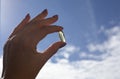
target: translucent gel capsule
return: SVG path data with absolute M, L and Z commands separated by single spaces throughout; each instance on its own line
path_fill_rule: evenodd
M 62 32 L 64 31 L 59 31 L 58 34 L 59 32 L 59 37 L 62 42 L 66 42 L 64 33 Z

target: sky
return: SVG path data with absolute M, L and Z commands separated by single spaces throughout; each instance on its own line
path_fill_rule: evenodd
M 35 0 L 37 1 L 31 0 L 1 0 L 1 7 L 0 16 L 1 20 L 0 33 L 0 73 L 1 75 L 2 65 L 2 61 L 3 47 L 8 37 L 13 30 L 20 22 L 25 16 L 27 13 L 31 13 L 30 14 L 33 19 L 34 17 L 45 9 L 48 9 L 48 17 L 58 14 L 59 16 L 59 20 L 54 24 L 63 26 L 67 44 L 64 48 L 61 49 L 47 62 L 38 75 L 36 79 L 62 79 L 60 78 L 67 79 L 120 79 L 120 47 L 120 4 L 120 0 L 50 0 Z M 44 51 L 44 49 L 54 42 L 59 40 L 58 33 L 54 33 L 49 35 L 37 45 L 38 51 Z

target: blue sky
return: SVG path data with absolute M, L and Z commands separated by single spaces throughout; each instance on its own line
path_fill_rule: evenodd
M 59 20 L 55 24 L 63 26 L 65 35 L 66 36 L 67 46 L 60 50 L 59 51 L 55 56 L 53 56 L 43 69 L 41 72 L 43 76 L 39 76 L 36 78 L 49 79 L 60 79 L 56 77 L 58 76 L 59 78 L 60 74 L 64 75 L 65 79 L 115 79 L 119 79 L 120 77 L 118 74 L 120 74 L 120 69 L 119 67 L 120 63 L 119 59 L 120 55 L 119 49 L 120 50 L 120 19 L 120 1 L 118 0 L 51 0 L 53 1 L 47 0 L 36 0 L 38 1 L 30 0 L 24 0 L 26 1 L 20 0 L 21 1 L 15 0 L 10 0 L 12 1 L 5 0 L 1 0 L 1 13 L 0 42 L 0 54 L 2 57 L 2 52 L 3 46 L 9 35 L 12 31 L 17 25 L 23 19 L 27 13 L 31 13 L 30 14 L 32 18 L 34 17 L 42 11 L 47 8 L 49 13 L 48 17 L 58 14 L 59 16 Z M 58 35 L 57 33 L 56 33 L 48 35 L 44 40 L 43 39 L 39 45 L 38 43 L 38 50 L 42 51 L 46 48 L 52 43 L 59 40 Z M 50 72 L 51 71 L 47 72 L 49 73 L 54 76 L 52 76 L 48 75 L 47 77 L 43 74 L 47 73 L 45 71 L 53 68 L 57 66 L 62 69 L 66 68 L 64 74 L 61 74 L 64 72 L 58 69 L 58 71 L 54 70 Z M 58 72 L 60 72 L 53 75 L 53 71 Z M 68 71 L 71 76 L 70 78 L 69 77 L 68 73 Z M 108 69 L 111 72 L 107 73 Z M 116 76 L 111 74 L 116 73 Z M 70 68 L 73 70 L 69 71 L 69 69 Z M 113 66 L 115 68 L 110 68 Z M 114 62 L 112 61 L 116 61 L 116 63 Z M 75 75 L 72 74 L 74 73 Z

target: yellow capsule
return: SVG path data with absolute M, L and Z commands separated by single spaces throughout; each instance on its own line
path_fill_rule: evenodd
M 64 33 L 62 32 L 64 31 L 59 31 L 58 34 L 59 32 L 59 37 L 62 42 L 66 42 Z

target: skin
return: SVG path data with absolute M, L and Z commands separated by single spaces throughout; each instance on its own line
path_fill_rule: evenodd
M 61 26 L 53 25 L 53 23 L 54 23 L 58 20 L 58 16 L 57 15 L 53 15 L 55 16 L 49 18 L 45 18 L 48 14 L 47 9 L 44 10 L 44 11 L 31 20 L 30 21 L 30 16 L 28 13 L 26 16 L 20 24 L 14 29 L 13 33 L 9 36 L 8 40 L 5 45 L 4 47 L 3 64 L 3 68 L 2 77 L 4 77 L 4 79 L 35 79 L 35 78 L 43 66 L 47 61 L 50 58 L 62 47 L 66 45 L 66 43 L 61 41 L 56 42 L 49 47 L 42 53 L 37 51 L 37 45 L 43 38 L 49 34 L 60 31 L 64 30 L 63 29 Z

